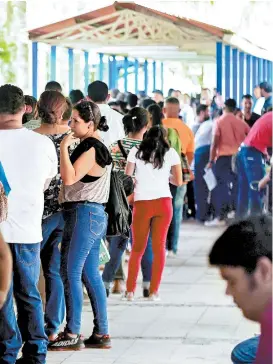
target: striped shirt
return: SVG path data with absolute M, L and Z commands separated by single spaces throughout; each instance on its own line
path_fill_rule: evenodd
M 109 147 L 110 151 L 113 161 L 114 168 L 116 171 L 120 171 L 125 172 L 125 170 L 127 162 L 127 158 L 124 158 L 123 154 L 121 152 L 117 142 L 115 142 Z M 128 155 L 130 151 L 133 147 L 137 147 L 141 144 L 141 140 L 132 139 L 127 137 L 125 137 L 125 138 L 121 140 L 121 143 L 127 155 Z

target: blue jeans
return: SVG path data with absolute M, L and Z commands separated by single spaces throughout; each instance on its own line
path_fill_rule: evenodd
M 13 259 L 13 282 L 11 287 L 5 304 L 0 312 L 0 364 L 14 364 L 23 342 L 22 354 L 27 363 L 46 364 L 47 343 L 47 339 L 44 328 L 44 319 L 42 301 L 37 287 L 40 273 L 40 243 L 35 244 L 9 244 Z M 13 294 L 15 299 L 17 307 L 17 322 L 14 310 Z
M 107 303 L 106 292 L 99 270 L 99 260 L 100 244 L 101 240 L 105 235 L 107 224 L 107 219 L 104 206 L 100 204 L 87 202 L 85 203 L 70 203 L 64 204 L 64 208 L 63 215 L 65 223 L 61 251 L 61 275 L 64 283 L 66 307 L 66 316 L 67 320 L 66 331 L 73 334 L 79 334 L 81 326 L 81 319 L 83 300 L 82 282 L 86 287 L 93 311 L 94 319 L 94 333 L 102 335 L 108 334 Z
M 255 361 L 259 343 L 260 336 L 258 336 L 244 341 L 237 345 L 233 350 L 231 355 L 231 359 L 233 363 L 234 364 L 253 364 Z
M 64 322 L 65 310 L 64 289 L 62 280 L 60 274 L 60 255 L 59 244 L 61 243 L 63 234 L 64 222 L 62 212 L 58 212 L 53 215 L 43 220 L 42 228 L 43 232 L 43 241 L 41 244 L 41 261 L 45 280 L 46 294 L 45 316 L 46 332 L 47 335 L 51 335 L 57 333 L 61 324 Z
M 222 220 L 226 218 L 229 211 L 231 207 L 234 203 L 234 197 L 237 193 L 237 180 L 236 176 L 232 170 L 232 156 L 221 156 L 217 159 L 214 170 L 215 176 L 217 180 L 217 185 L 212 192 L 212 202 L 215 208 L 216 217 Z M 232 184 L 232 189 L 230 188 Z
M 173 198 L 173 216 L 171 224 L 169 230 L 167 240 L 167 246 L 168 250 L 172 251 L 176 254 L 178 249 L 179 236 L 181 224 L 183 217 L 183 210 L 184 200 L 187 189 L 187 185 L 184 185 L 179 187 L 173 186 L 171 184 L 171 190 Z
M 265 164 L 264 155 L 260 152 L 254 148 L 250 147 L 242 147 L 239 151 L 237 157 L 238 184 L 237 207 L 237 217 L 242 218 L 246 216 L 250 211 L 250 214 L 258 214 L 262 213 L 263 207 L 263 199 L 264 191 L 260 191 L 251 189 L 251 183 L 260 181 L 264 177 L 265 173 Z
M 195 152 L 195 157 L 194 161 L 195 169 L 194 173 L 195 175 L 194 185 L 195 199 L 197 209 L 196 212 L 196 216 L 197 220 L 203 222 L 208 219 L 209 209 L 208 201 L 209 191 L 206 183 L 203 177 L 205 173 L 204 170 L 209 161 L 210 153 L 210 146 L 208 145 L 198 148 Z
M 122 256 L 126 248 L 128 243 L 128 239 L 121 236 L 117 236 L 113 237 L 108 237 L 109 246 L 110 260 L 106 265 L 102 276 L 104 283 L 105 287 L 109 289 L 111 284 L 113 281 L 120 265 L 122 260 Z M 150 234 L 147 246 L 141 262 L 142 271 L 143 279 L 143 287 L 148 288 L 151 278 L 151 273 L 153 257 L 151 238 Z

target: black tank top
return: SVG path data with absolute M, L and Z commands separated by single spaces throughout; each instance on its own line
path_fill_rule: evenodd
M 102 168 L 104 168 L 112 163 L 112 158 L 110 153 L 107 148 L 102 142 L 95 138 L 91 137 L 82 141 L 76 148 L 73 152 L 70 158 L 71 163 L 74 164 L 77 159 L 85 152 L 86 152 L 92 148 L 94 148 L 96 152 L 95 155 L 96 163 Z M 81 180 L 81 182 L 86 183 L 94 182 L 100 178 L 100 176 L 95 176 L 85 175 Z

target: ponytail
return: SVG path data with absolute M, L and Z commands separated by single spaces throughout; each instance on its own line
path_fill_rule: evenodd
M 147 111 L 143 108 L 139 107 L 135 107 L 130 110 L 123 118 L 123 122 L 125 134 L 127 135 L 130 133 L 137 133 L 141 131 L 142 129 L 148 125 L 148 115 Z
M 162 122 L 163 116 L 162 111 L 159 105 L 157 104 L 153 104 L 149 106 L 147 110 L 150 115 L 151 121 L 152 126 L 162 126 Z
M 100 119 L 99 123 L 97 127 L 97 129 L 101 131 L 106 132 L 109 130 L 109 125 L 108 127 L 107 122 L 105 116 L 102 116 Z

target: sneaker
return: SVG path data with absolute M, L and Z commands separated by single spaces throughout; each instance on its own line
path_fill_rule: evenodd
M 148 298 L 149 301 L 153 301 L 156 302 L 160 301 L 160 298 L 158 294 L 150 294 Z
M 149 298 L 150 293 L 148 288 L 143 288 L 143 297 L 145 298 Z
M 78 351 L 84 349 L 85 347 L 83 339 L 81 335 L 78 335 L 74 338 L 71 337 L 65 332 L 61 333 L 60 333 L 54 342 L 50 342 L 48 345 L 48 351 Z
M 205 222 L 205 226 L 208 227 L 225 227 L 226 225 L 226 224 L 225 220 L 220 220 L 217 218 L 213 219 L 215 220 Z
M 171 258 L 172 259 L 177 257 L 177 253 L 173 252 L 174 251 L 169 251 L 168 258 Z
M 86 348 L 105 349 L 110 349 L 111 347 L 111 343 L 110 336 L 108 335 L 104 335 L 100 337 L 93 333 L 89 338 L 89 339 L 84 340 L 84 343 Z

